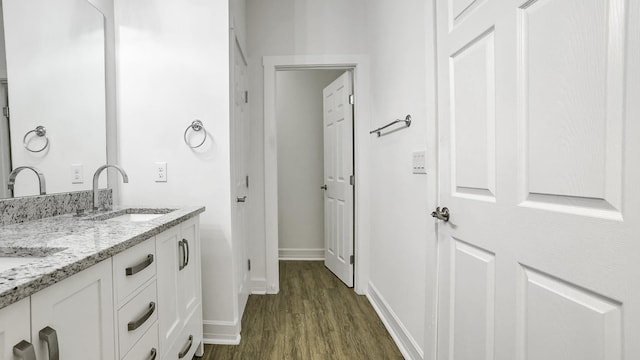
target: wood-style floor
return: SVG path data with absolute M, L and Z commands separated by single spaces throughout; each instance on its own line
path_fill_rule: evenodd
M 240 359 L 244 360 L 285 359 L 403 359 L 401 354 L 372 307 L 364 296 L 356 295 L 353 289 L 348 288 L 319 262 L 301 261 L 280 261 L 280 293 L 276 295 L 250 295 L 242 321 L 241 344 L 237 346 L 206 345 L 203 360 Z

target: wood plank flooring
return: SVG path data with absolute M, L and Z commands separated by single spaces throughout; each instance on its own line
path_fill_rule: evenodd
M 402 359 L 402 355 L 366 298 L 355 293 L 352 289 L 348 288 L 328 270 L 324 266 L 323 262 L 307 261 L 280 261 L 280 293 L 276 295 L 250 295 L 242 321 L 241 344 L 237 346 L 206 345 L 203 360 L 240 359 L 244 360 L 281 359 Z

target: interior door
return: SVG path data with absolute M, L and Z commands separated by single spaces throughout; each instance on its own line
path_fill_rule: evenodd
M 349 100 L 353 92 L 352 71 L 347 71 L 323 90 L 324 158 L 324 168 L 325 248 L 325 266 L 329 269 L 349 287 L 353 287 L 353 264 L 350 259 L 353 254 L 353 187 L 350 181 L 353 171 L 353 106 Z
M 441 0 L 437 1 L 440 153 L 439 204 L 450 208 L 450 221 L 439 220 L 439 264 L 438 359 L 475 360 L 561 360 L 640 359 L 640 260 L 640 129 L 639 124 L 640 106 L 640 2 L 620 0 Z
M 0 80 L 0 110 L 3 112 L 0 115 L 0 198 L 6 198 L 12 196 L 7 187 L 7 180 L 12 169 L 11 162 L 11 151 L 9 127 L 8 89 L 6 80 Z
M 234 107 L 232 123 L 234 160 L 234 170 L 233 175 L 236 198 L 234 233 L 234 238 L 237 239 L 234 243 L 237 248 L 238 291 L 242 291 L 244 296 L 248 296 L 248 288 L 246 284 L 248 275 L 247 264 L 248 258 L 246 246 L 248 233 L 247 210 L 249 180 L 248 175 L 248 154 L 249 138 L 248 115 L 247 70 L 247 64 L 243 53 L 237 41 L 235 41 L 233 62 L 234 60 Z

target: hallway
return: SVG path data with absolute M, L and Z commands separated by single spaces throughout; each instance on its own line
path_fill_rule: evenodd
M 203 360 L 238 359 L 402 359 L 402 356 L 386 329 L 365 297 L 358 295 L 351 289 L 346 287 L 318 261 L 281 261 L 279 265 L 281 290 L 278 295 L 250 295 L 242 321 L 241 344 L 237 346 L 206 345 Z

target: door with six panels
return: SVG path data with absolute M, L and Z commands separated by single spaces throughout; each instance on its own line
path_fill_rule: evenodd
M 439 205 L 450 208 L 450 220 L 438 224 L 439 258 L 438 360 L 589 360 L 640 359 L 640 125 L 640 2 L 623 0 L 437 0 L 439 115 Z

